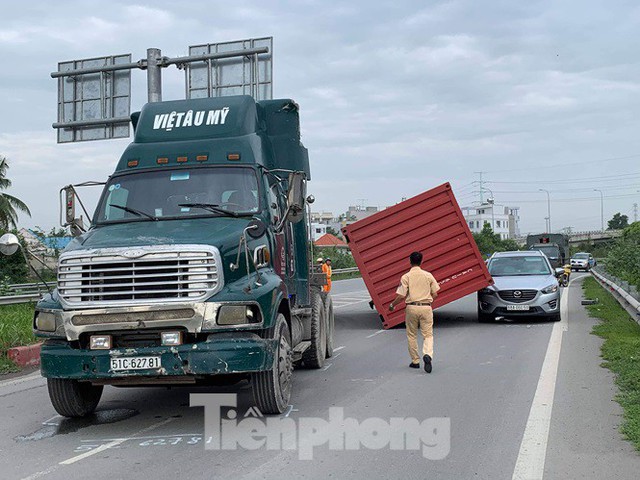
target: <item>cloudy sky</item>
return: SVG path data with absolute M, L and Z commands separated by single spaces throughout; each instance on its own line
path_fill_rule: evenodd
M 600 194 L 595 188 L 603 191 L 605 222 L 617 211 L 633 218 L 633 204 L 640 201 L 640 66 L 640 5 L 634 1 L 414 1 L 396 0 L 392 2 L 313 0 L 244 2 L 240 1 L 158 1 L 154 2 L 32 1 L 3 3 L 0 36 L 0 153 L 10 160 L 11 193 L 24 200 L 32 209 L 32 218 L 21 216 L 21 226 L 54 227 L 58 221 L 58 191 L 64 184 L 107 179 L 129 139 L 58 145 L 51 125 L 56 119 L 57 82 L 49 77 L 61 61 L 131 52 L 134 61 L 146 57 L 147 47 L 159 48 L 168 57 L 187 55 L 188 46 L 264 36 L 274 36 L 274 97 L 294 98 L 301 105 L 303 140 L 310 152 L 316 209 L 339 213 L 356 204 L 386 206 L 447 181 L 452 183 L 462 207 L 478 201 L 478 171 L 500 205 L 520 206 L 522 232 L 544 231 L 548 198 L 539 188 L 550 190 L 553 230 L 571 225 L 575 230 L 600 229 Z M 171 66 L 163 71 L 165 100 L 184 97 L 184 74 Z M 138 110 L 146 98 L 146 77 L 136 69 L 132 75 L 132 110 Z

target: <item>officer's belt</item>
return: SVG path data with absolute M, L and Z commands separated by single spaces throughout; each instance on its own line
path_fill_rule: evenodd
M 425 302 L 410 302 L 406 304 L 408 305 L 415 306 L 431 306 L 431 303 Z

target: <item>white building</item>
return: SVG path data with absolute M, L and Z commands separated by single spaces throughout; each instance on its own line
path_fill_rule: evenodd
M 335 223 L 334 216 L 332 212 L 326 212 L 311 212 L 311 221 L 315 223 L 323 224 L 328 225 Z
M 327 233 L 327 229 L 328 225 L 320 223 L 312 222 L 311 225 L 311 238 L 314 242 Z
M 462 210 L 463 215 L 473 233 L 480 233 L 485 223 L 487 223 L 491 226 L 494 233 L 499 234 L 501 239 L 514 238 L 520 236 L 519 223 L 520 219 L 519 214 L 519 207 L 511 207 L 499 205 L 495 205 L 491 203 L 485 203 L 476 207 L 463 207 Z

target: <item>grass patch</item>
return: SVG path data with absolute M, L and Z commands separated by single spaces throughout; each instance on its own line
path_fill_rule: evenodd
M 583 287 L 585 297 L 589 299 L 598 298 L 599 304 L 586 306 L 592 317 L 598 318 L 603 321 L 593 328 L 593 333 L 605 339 L 602 349 L 603 365 L 615 373 L 619 392 L 616 396 L 616 400 L 622 407 L 624 411 L 621 431 L 634 445 L 636 449 L 640 451 L 640 327 L 610 293 L 600 286 L 594 278 L 589 277 L 584 280 Z
M 8 373 L 19 369 L 7 356 L 7 350 L 12 347 L 32 344 L 37 341 L 32 331 L 32 324 L 34 309 L 34 304 L 30 303 L 24 304 L 20 304 L 0 306 L 0 374 Z

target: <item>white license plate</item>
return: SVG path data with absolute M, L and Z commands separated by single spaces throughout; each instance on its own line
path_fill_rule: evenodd
M 507 305 L 507 310 L 514 311 L 528 311 L 530 308 L 530 306 L 528 305 Z
M 147 357 L 131 357 L 111 358 L 111 370 L 114 371 L 136 370 L 153 369 L 157 369 L 161 367 L 161 357 L 157 356 L 149 356 Z

